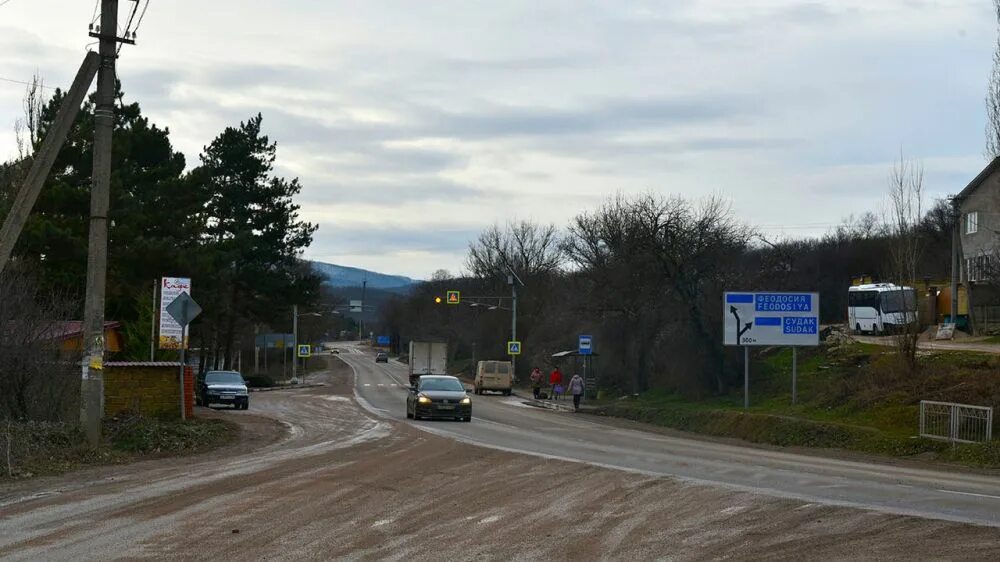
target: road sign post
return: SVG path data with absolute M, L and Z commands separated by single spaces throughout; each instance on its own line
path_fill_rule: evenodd
M 792 403 L 797 402 L 797 346 L 819 346 L 819 294 L 806 292 L 726 292 L 723 299 L 724 329 L 723 343 L 727 346 L 742 346 L 744 350 L 744 407 L 749 408 L 749 346 L 789 346 L 793 348 L 792 369 Z
M 797 400 L 797 347 L 792 347 L 792 405 L 796 404 Z
M 184 374 L 186 359 L 185 355 L 187 343 L 187 332 L 188 326 L 192 320 L 198 316 L 202 311 L 201 307 L 193 300 L 189 293 L 181 292 L 176 297 L 166 308 L 166 311 L 181 327 L 180 347 L 179 352 L 181 365 L 179 378 L 180 386 L 180 408 L 182 421 L 186 419 L 185 410 Z
M 581 355 L 592 355 L 592 336 L 588 335 L 579 335 L 578 340 L 578 353 Z
M 460 295 L 460 291 L 454 290 L 448 290 L 446 296 L 446 303 L 450 305 L 456 305 L 460 304 L 461 300 Z
M 521 354 L 522 350 L 521 342 L 517 341 L 509 341 L 507 347 L 508 351 L 508 355 L 512 356 L 516 356 Z

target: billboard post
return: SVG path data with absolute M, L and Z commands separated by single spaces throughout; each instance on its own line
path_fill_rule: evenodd
M 792 403 L 797 402 L 797 346 L 819 346 L 819 294 L 812 292 L 726 292 L 723 299 L 724 329 L 723 344 L 727 346 L 742 346 L 744 350 L 744 406 L 749 409 L 749 346 L 792 346 Z

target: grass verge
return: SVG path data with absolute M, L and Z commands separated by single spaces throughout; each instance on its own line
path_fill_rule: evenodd
M 1000 468 L 1000 442 L 954 446 L 938 441 L 918 438 L 919 400 L 926 399 L 1000 407 L 1000 359 L 980 354 L 951 352 L 922 355 L 917 373 L 900 372 L 894 350 L 861 343 L 799 351 L 798 403 L 791 404 L 791 350 L 763 350 L 754 360 L 751 370 L 751 409 L 743 410 L 742 390 L 704 400 L 688 400 L 675 393 L 651 391 L 640 396 L 597 403 L 599 413 L 707 435 L 736 438 L 771 445 L 839 449 L 893 457 L 916 456 L 977 467 Z
M 118 464 L 159 456 L 192 454 L 209 450 L 231 442 L 239 436 L 239 428 L 233 422 L 210 419 L 197 419 L 185 421 L 163 420 L 131 415 L 121 415 L 104 420 L 103 441 L 97 448 L 88 448 L 82 430 L 74 424 L 47 422 L 0 422 L 0 480 L 24 479 L 39 475 L 53 475 L 88 466 L 108 464 Z

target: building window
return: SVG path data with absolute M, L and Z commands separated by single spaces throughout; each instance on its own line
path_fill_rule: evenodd
M 966 234 L 973 234 L 977 233 L 978 229 L 978 212 L 970 212 L 966 214 Z
M 971 282 L 982 282 L 989 281 L 995 277 L 995 267 L 997 264 L 995 258 L 987 255 L 980 255 L 973 258 L 966 259 L 965 267 L 967 280 Z

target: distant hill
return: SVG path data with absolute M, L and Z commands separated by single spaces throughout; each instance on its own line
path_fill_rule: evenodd
M 391 275 L 370 271 L 364 269 L 313 261 L 312 264 L 315 270 L 324 277 L 324 281 L 329 287 L 340 288 L 361 287 L 363 282 L 367 279 L 367 288 L 372 289 L 396 292 L 404 292 L 420 281 L 403 276 Z

